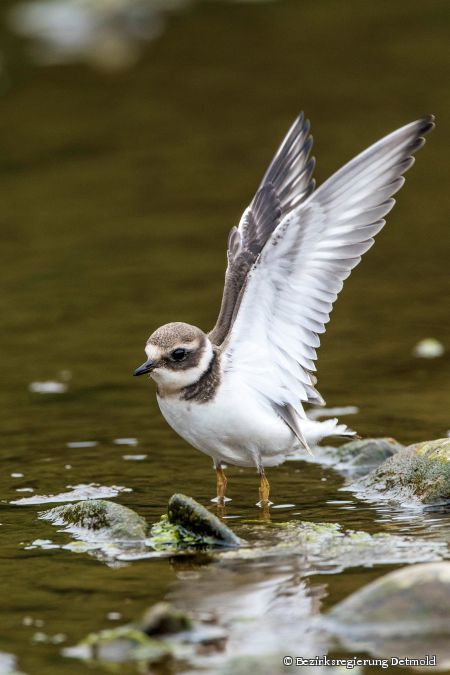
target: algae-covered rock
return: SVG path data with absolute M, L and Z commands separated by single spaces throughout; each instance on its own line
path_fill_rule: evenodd
M 366 498 L 382 498 L 391 500 L 401 503 L 411 503 L 429 505 L 450 505 L 450 438 L 445 438 L 416 444 L 402 449 L 366 476 L 349 485 L 347 489 L 354 491 Z
M 236 547 L 241 544 L 241 540 L 223 523 L 213 514 L 193 499 L 181 494 L 176 494 L 171 497 L 168 507 L 168 519 L 163 519 L 151 528 L 151 543 L 157 549 L 174 547 L 179 548 L 210 546 L 219 546 Z
M 408 566 L 385 575 L 354 593 L 331 609 L 326 620 L 327 628 L 336 634 L 348 649 L 366 651 L 376 655 L 423 660 L 426 655 L 436 655 L 435 669 L 446 670 L 450 665 L 450 561 Z M 417 667 L 427 665 L 418 663 Z
M 147 522 L 134 511 L 124 506 L 105 500 L 89 500 L 56 507 L 40 514 L 41 518 L 48 520 L 54 524 L 64 526 L 65 530 L 76 534 L 79 538 L 94 539 L 97 541 L 128 542 L 144 541 L 147 533 Z
M 259 543 L 251 548 L 245 548 L 220 554 L 221 560 L 254 560 L 279 556 L 297 555 L 303 557 L 305 568 L 311 571 L 324 569 L 337 572 L 349 567 L 412 562 L 422 562 L 440 560 L 448 556 L 448 545 L 444 542 L 384 533 L 369 534 L 363 531 L 344 530 L 338 523 L 315 523 L 304 521 L 294 521 L 273 526 L 272 541 L 270 545 Z
M 313 463 L 317 463 L 326 466 L 330 466 L 335 470 L 345 475 L 364 475 L 370 472 L 374 468 L 396 453 L 404 447 L 394 439 L 390 438 L 370 438 L 354 440 L 337 447 L 329 446 L 315 446 L 313 456 L 305 456 L 300 458 Z
M 153 639 L 146 635 L 140 628 L 130 624 L 90 634 L 76 646 L 65 648 L 62 653 L 68 657 L 76 658 L 86 661 L 113 663 L 126 663 L 131 661 L 142 660 L 149 664 L 159 662 L 171 655 L 171 648 L 163 641 Z
M 77 645 L 63 650 L 64 655 L 90 662 L 99 662 L 105 664 L 122 664 L 132 662 L 149 665 L 161 662 L 169 658 L 183 660 L 195 654 L 197 649 L 203 650 L 202 646 L 217 642 L 223 642 L 225 635 L 224 631 L 216 626 L 204 625 L 197 621 L 193 621 L 187 613 L 166 602 L 161 602 L 148 609 L 139 621 L 90 634 Z

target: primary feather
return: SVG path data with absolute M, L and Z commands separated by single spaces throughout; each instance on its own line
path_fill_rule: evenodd
M 311 193 L 314 188 L 314 182 L 311 176 L 314 166 L 314 158 L 308 159 L 312 144 L 312 138 L 309 134 L 309 124 L 302 113 L 291 127 L 268 168 L 252 201 L 241 217 L 239 225 L 231 230 L 228 242 L 227 257 L 228 261 L 221 309 L 215 326 L 209 334 L 210 341 L 217 346 L 221 345 L 228 334 L 238 309 L 244 284 L 250 270 L 269 238 L 280 222 L 288 213 Z
M 385 224 L 384 217 L 396 203 L 392 197 L 403 185 L 403 174 L 414 162 L 412 154 L 424 144 L 423 135 L 434 126 L 432 117 L 421 119 L 405 126 L 382 139 L 348 163 L 315 191 L 311 175 L 313 163 L 308 158 L 311 146 L 308 125 L 301 116 L 293 126 L 269 168 L 251 205 L 244 213 L 238 229 L 232 230 L 228 269 L 241 257 L 246 257 L 248 270 L 240 285 L 228 321 L 228 334 L 220 335 L 228 372 L 235 374 L 242 386 L 247 386 L 269 401 L 290 427 L 295 430 L 296 416 L 305 417 L 301 402 L 324 404 L 315 387 L 315 367 L 316 351 L 333 305 L 347 277 L 373 243 L 373 238 Z

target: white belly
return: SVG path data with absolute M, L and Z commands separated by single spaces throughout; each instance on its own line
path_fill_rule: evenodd
M 224 462 L 240 466 L 271 466 L 281 463 L 289 453 L 297 448 L 295 437 L 287 426 L 263 399 L 241 386 L 237 392 L 234 387 L 228 387 L 222 382 L 219 391 L 213 400 L 205 403 L 181 400 L 177 398 L 157 398 L 162 414 L 173 429 L 193 446 L 211 456 L 215 462 Z

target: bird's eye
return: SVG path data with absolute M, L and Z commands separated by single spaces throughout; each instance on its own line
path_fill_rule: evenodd
M 181 348 L 177 348 L 172 352 L 170 356 L 173 361 L 181 361 L 186 357 L 187 353 L 186 349 Z

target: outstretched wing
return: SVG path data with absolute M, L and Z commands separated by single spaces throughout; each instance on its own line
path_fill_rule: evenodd
M 285 216 L 302 202 L 314 190 L 314 182 L 311 178 L 314 166 L 314 158 L 308 159 L 312 144 L 312 138 L 309 134 L 309 122 L 305 121 L 303 112 L 293 124 L 272 161 L 249 207 L 244 211 L 238 227 L 232 229 L 229 236 L 227 255 L 228 262 L 225 278 L 224 290 L 220 312 L 215 326 L 208 336 L 213 344 L 221 345 L 229 332 L 238 308 L 241 291 L 248 273 L 270 236 Z
M 347 277 L 373 243 L 373 238 L 385 224 L 383 218 L 396 203 L 392 197 L 404 183 L 402 175 L 415 162 L 412 156 L 424 143 L 422 136 L 435 126 L 431 116 L 402 127 L 384 138 L 348 163 L 282 219 L 270 236 L 247 277 L 239 308 L 229 336 L 223 348 L 228 360 L 228 367 L 244 386 L 250 386 L 268 400 L 295 433 L 296 416 L 304 414 L 300 401 L 318 403 L 323 401 L 315 388 L 314 365 L 320 334 L 324 332 L 333 304 Z

